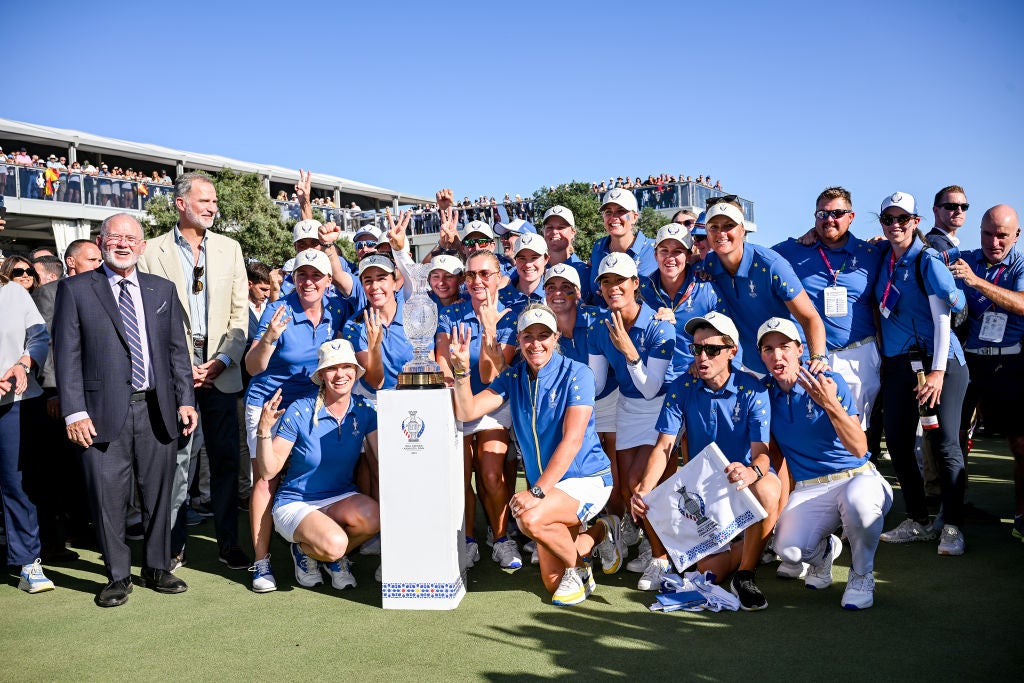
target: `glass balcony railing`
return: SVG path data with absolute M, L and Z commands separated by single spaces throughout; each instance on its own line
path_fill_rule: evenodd
M 141 181 L 107 175 L 90 175 L 80 171 L 59 171 L 56 178 L 47 178 L 47 168 L 29 167 L 6 164 L 6 174 L 0 171 L 0 190 L 6 196 L 47 201 L 53 201 L 140 211 L 144 210 L 153 197 L 164 194 L 173 195 L 173 185 L 158 184 L 153 181 Z
M 649 208 L 660 210 L 678 209 L 684 207 L 692 207 L 703 208 L 709 198 L 730 194 L 695 182 L 684 182 L 636 187 L 631 190 L 636 198 L 639 209 Z M 738 201 L 742 207 L 745 219 L 751 222 L 755 222 L 753 201 L 738 197 Z

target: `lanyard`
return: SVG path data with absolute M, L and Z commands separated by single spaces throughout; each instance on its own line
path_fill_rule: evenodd
M 881 302 L 881 307 L 885 309 L 887 299 L 891 289 L 894 276 L 895 260 L 895 254 L 891 252 L 889 262 L 889 275 L 887 283 L 884 290 Z
M 1003 272 L 1007 269 L 1007 265 L 1000 265 L 998 270 L 992 282 L 993 285 L 998 286 L 999 281 Z M 978 295 L 977 303 L 980 304 L 984 302 L 988 298 L 979 292 Z M 995 303 L 991 301 L 985 309 L 986 312 L 995 307 Z M 975 274 L 985 279 L 983 275 L 979 273 L 975 269 Z
M 818 250 L 833 280 L 833 286 L 837 286 L 838 274 L 840 274 L 845 266 L 846 261 L 845 257 L 837 272 L 833 270 L 828 258 L 823 250 L 819 245 Z

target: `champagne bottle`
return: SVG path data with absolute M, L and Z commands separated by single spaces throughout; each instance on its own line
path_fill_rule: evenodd
M 923 430 L 928 430 L 937 429 L 939 426 L 937 407 L 928 405 L 928 402 L 918 404 L 918 410 L 921 426 Z M 927 376 L 924 371 L 923 356 L 915 350 L 912 350 L 910 355 L 911 365 L 916 374 L 918 387 L 922 387 L 926 385 Z

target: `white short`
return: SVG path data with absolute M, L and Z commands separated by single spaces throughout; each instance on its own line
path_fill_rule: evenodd
M 484 431 L 502 428 L 509 429 L 512 424 L 510 406 L 507 400 L 500 408 L 474 421 L 463 423 L 463 436 L 469 436 Z
M 664 402 L 664 396 L 658 396 L 650 400 L 642 398 L 631 398 L 624 396 L 620 396 L 617 407 L 616 422 L 616 450 L 623 450 L 644 445 L 654 445 L 659 435 L 655 428 Z
M 578 501 L 577 516 L 580 521 L 585 524 L 594 519 L 606 505 L 612 490 L 612 486 L 604 484 L 602 476 L 588 476 L 590 477 L 569 478 L 556 483 L 555 488 L 559 489 L 574 499 Z
M 597 433 L 606 433 L 616 431 L 616 420 L 617 408 L 620 392 L 616 389 L 606 396 L 596 401 L 595 412 L 595 425 Z
M 273 519 L 276 530 L 289 543 L 295 542 L 294 535 L 296 528 L 306 516 L 315 511 L 324 509 L 337 502 L 358 494 L 358 492 L 351 492 L 315 501 L 294 501 L 285 503 L 279 506 L 275 505 L 273 509 Z
M 829 360 L 832 370 L 843 377 L 849 386 L 854 403 L 858 410 L 862 428 L 867 430 L 872 410 L 881 387 L 880 378 L 881 359 L 876 342 L 873 340 L 860 346 L 835 352 L 830 352 Z

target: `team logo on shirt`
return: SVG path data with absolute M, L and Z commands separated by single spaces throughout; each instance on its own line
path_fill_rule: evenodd
M 758 295 L 756 291 L 756 286 L 754 280 L 748 281 L 749 293 L 750 298 L 756 298 Z
M 549 395 L 548 403 L 550 409 L 555 409 L 557 405 L 557 400 L 558 394 L 556 389 L 552 389 Z
M 857 267 L 857 257 L 853 255 L 851 263 L 851 269 L 856 269 Z
M 424 433 L 425 425 L 422 419 L 416 416 L 418 411 L 409 411 L 409 416 L 402 421 L 402 431 L 410 444 L 419 443 L 419 438 Z
M 808 420 L 815 420 L 816 416 L 815 406 L 813 401 L 809 400 L 807 404 L 807 414 L 806 416 Z
M 732 420 L 735 424 L 739 424 L 741 417 L 740 412 L 741 414 L 741 407 L 739 403 L 737 403 L 734 408 L 732 416 Z

